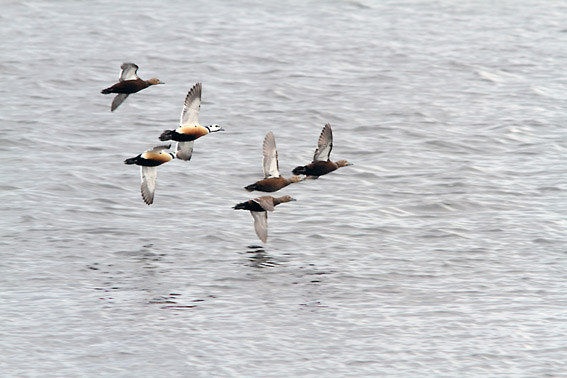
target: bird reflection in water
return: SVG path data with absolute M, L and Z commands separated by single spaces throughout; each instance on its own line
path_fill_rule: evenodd
M 246 247 L 249 249 L 245 253 L 252 255 L 248 257 L 249 262 L 249 266 L 256 268 L 268 268 L 276 266 L 280 264 L 274 257 L 266 253 L 263 246 L 251 245 Z

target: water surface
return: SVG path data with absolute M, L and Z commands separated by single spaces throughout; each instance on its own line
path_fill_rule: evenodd
M 566 288 L 566 78 L 567 8 L 559 2 L 394 2 L 313 0 L 304 2 L 173 2 L 158 6 L 148 1 L 49 2 L 7 1 L 3 3 L 0 69 L 2 185 L 0 304 L 0 368 L 4 376 L 320 377 L 403 376 L 554 377 L 566 374 Z M 251 215 L 230 207 L 254 196 L 242 188 L 261 178 L 261 144 L 268 130 L 275 133 L 282 175 L 310 161 L 321 129 L 329 121 L 334 131 L 332 158 L 355 163 L 317 180 L 292 185 L 279 192 L 297 198 L 269 215 L 269 240 L 264 246 L 255 236 Z M 161 131 L 176 127 L 186 92 L 198 81 L 203 82 L 202 124 L 218 123 L 227 130 L 198 139 L 191 162 L 173 161 L 159 168 L 155 204 L 146 207 L 140 196 L 138 168 L 122 164 L 123 160 L 158 144 Z M 137 62 L 141 78 L 157 77 L 166 83 L 131 96 L 112 114 L 110 97 L 98 92 L 116 81 L 121 62 Z

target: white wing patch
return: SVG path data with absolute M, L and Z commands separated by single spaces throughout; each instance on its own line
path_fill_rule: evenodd
M 130 95 L 128 94 L 121 93 L 117 95 L 116 95 L 112 102 L 111 107 L 111 111 L 113 111 Z
M 190 89 L 186 97 L 182 111 L 180 119 L 180 126 L 194 126 L 199 124 L 199 115 L 201 99 L 202 87 L 202 83 L 197 83 Z
M 313 161 L 325 161 L 329 160 L 330 154 L 332 150 L 333 144 L 333 137 L 331 128 L 330 124 L 326 124 L 323 129 L 320 135 L 318 142 L 317 148 L 314 154 Z
M 145 203 L 149 205 L 153 203 L 154 196 L 156 184 L 157 171 L 157 167 L 141 166 L 141 191 L 142 197 Z
M 262 212 L 250 211 L 251 214 L 254 219 L 254 225 L 255 231 L 260 240 L 265 243 L 267 240 L 267 212 Z
M 279 177 L 280 175 L 278 163 L 278 157 L 274 134 L 270 131 L 266 136 L 263 143 L 263 160 L 262 162 L 263 166 L 264 178 L 275 177 Z
M 123 63 L 121 67 L 121 71 L 119 79 L 119 81 L 132 80 L 138 79 L 137 73 L 138 67 L 136 64 L 130 63 Z
M 189 161 L 192 157 L 194 141 L 189 141 L 187 142 L 177 142 L 176 149 L 176 156 L 177 158 L 185 161 Z

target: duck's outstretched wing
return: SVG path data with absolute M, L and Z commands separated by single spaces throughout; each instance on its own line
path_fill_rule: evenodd
M 265 243 L 267 240 L 267 212 L 262 212 L 250 211 L 251 214 L 254 219 L 254 225 L 255 231 L 260 240 Z
M 279 177 L 280 175 L 277 150 L 274 136 L 272 132 L 269 132 L 266 136 L 263 143 L 263 166 L 264 178 L 275 177 Z
M 132 63 L 123 63 L 121 66 L 121 72 L 119 77 L 119 81 L 132 80 L 138 79 L 137 72 L 138 68 L 139 68 L 136 64 Z
M 157 171 L 157 167 L 145 166 L 141 166 L 141 191 L 142 197 L 144 201 L 147 205 L 151 205 L 153 202 L 156 184 Z
M 186 97 L 182 111 L 180 119 L 180 126 L 195 126 L 199 124 L 199 115 L 201 99 L 202 87 L 202 83 L 196 83 L 189 91 Z
M 330 154 L 332 150 L 333 144 L 333 137 L 331 128 L 330 124 L 326 124 L 323 129 L 320 135 L 316 149 L 313 157 L 313 161 L 325 161 L 329 160 Z
M 192 157 L 194 141 L 189 141 L 187 142 L 177 142 L 176 149 L 176 156 L 177 158 L 185 161 L 189 161 Z
M 119 94 L 117 94 L 113 100 L 111 106 L 111 111 L 114 111 L 129 95 L 130 94 L 121 93 Z

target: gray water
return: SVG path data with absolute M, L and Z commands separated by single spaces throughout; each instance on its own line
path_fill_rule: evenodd
M 0 17 L 0 106 L 1 142 L 0 375 L 4 377 L 550 377 L 567 376 L 566 200 L 567 6 L 560 1 L 306 1 L 272 2 L 174 1 L 158 5 L 148 1 L 13 1 L 3 1 Z M 310 161 L 321 129 L 329 121 L 334 131 L 332 158 L 355 163 L 317 180 L 294 184 L 278 192 L 298 199 L 269 214 L 269 238 L 265 246 L 257 239 L 249 212 L 231 210 L 232 205 L 257 196 L 242 187 L 261 178 L 261 144 L 267 131 L 275 132 L 282 174 Z M 159 167 L 155 203 L 148 207 L 141 200 L 138 168 L 122 162 L 155 145 L 162 130 L 176 128 L 186 91 L 197 81 L 203 81 L 202 124 L 220 123 L 227 130 L 198 139 L 191 162 L 174 161 Z M 122 61 L 138 63 L 141 78 L 157 77 L 167 83 L 130 96 L 114 113 L 109 112 L 112 98 L 99 92 L 116 81 Z

